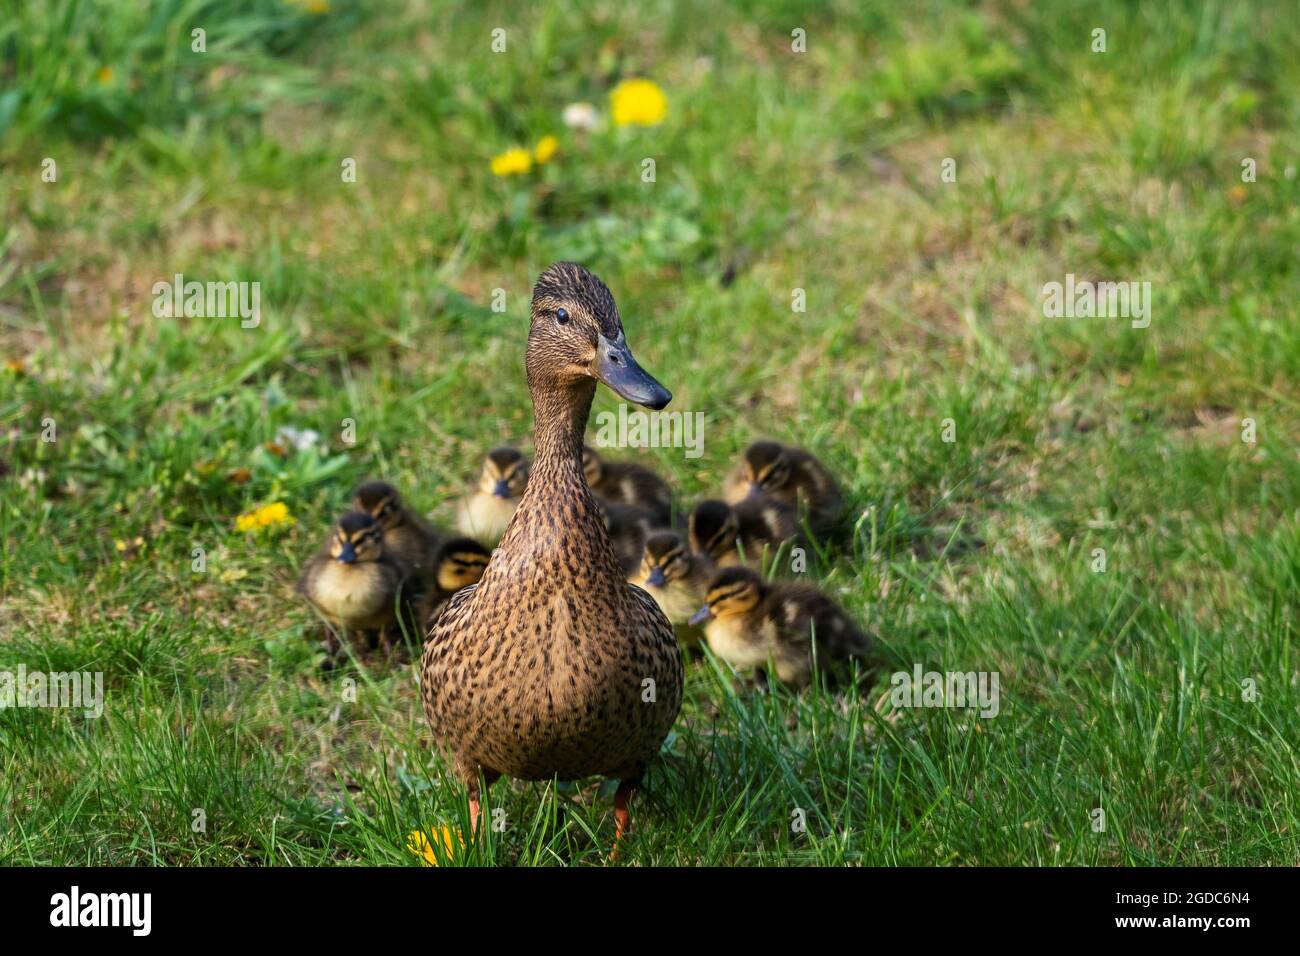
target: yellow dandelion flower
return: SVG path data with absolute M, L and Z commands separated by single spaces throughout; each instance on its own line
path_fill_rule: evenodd
M 550 161 L 558 151 L 559 145 L 557 138 L 552 135 L 546 135 L 539 140 L 534 150 L 534 156 L 537 163 L 544 164 Z
M 113 68 L 109 66 L 104 66 L 98 71 L 97 80 L 102 86 L 112 82 L 116 73 Z
M 662 89 L 651 80 L 633 79 L 620 82 L 610 93 L 612 121 L 619 126 L 635 125 L 652 126 L 661 123 L 667 114 L 667 99 Z
M 438 857 L 424 830 L 417 830 L 408 835 L 407 842 L 407 849 L 415 855 L 422 857 L 426 865 L 433 866 L 439 866 Z M 464 848 L 464 841 L 460 834 L 447 825 L 443 825 L 438 830 L 438 839 L 442 849 L 444 857 L 449 857 L 456 846 Z
M 290 515 L 286 505 L 281 502 L 277 502 L 260 507 L 251 512 L 238 516 L 236 520 L 236 530 L 242 532 L 256 531 L 265 528 L 271 528 L 291 525 L 295 523 L 295 519 Z
M 531 151 L 521 148 L 513 148 L 492 158 L 491 163 L 491 170 L 494 175 L 501 177 L 529 172 L 533 163 Z

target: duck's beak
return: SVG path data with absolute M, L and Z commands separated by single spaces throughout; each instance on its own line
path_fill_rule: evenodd
M 709 606 L 705 605 L 698 610 L 687 622 L 691 625 L 698 625 L 710 620 L 713 616 Z
M 492 494 L 497 497 L 505 499 L 510 497 L 508 482 L 504 480 L 498 480 L 495 484 Z
M 671 401 L 672 395 L 668 390 L 639 366 L 622 337 L 617 342 L 613 342 L 600 334 L 597 345 L 597 354 L 593 364 L 593 375 L 625 400 L 656 410 L 662 409 Z
M 337 559 L 340 563 L 350 564 L 355 562 L 357 557 L 353 546 L 351 542 L 345 542 L 342 546 Z
M 655 567 L 651 571 L 647 578 L 647 583 L 652 586 L 661 587 L 666 583 L 666 578 L 663 569 L 659 567 Z

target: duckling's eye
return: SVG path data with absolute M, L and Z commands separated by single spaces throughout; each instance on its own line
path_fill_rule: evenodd
M 555 314 L 557 321 L 561 324 L 567 324 L 569 320 L 569 314 L 565 308 L 561 307 L 556 309 Z

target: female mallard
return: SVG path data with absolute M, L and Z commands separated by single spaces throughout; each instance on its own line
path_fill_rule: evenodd
M 535 455 L 527 489 L 479 583 L 455 593 L 433 626 L 422 659 L 422 702 L 434 736 L 469 791 L 472 828 L 480 817 L 479 774 L 489 786 L 500 775 L 528 780 L 577 779 L 600 774 L 620 780 L 615 799 L 616 833 L 621 837 L 628 825 L 627 802 L 647 764 L 656 754 L 676 718 L 682 699 L 683 669 L 672 626 L 649 594 L 625 581 L 582 467 L 583 436 L 598 380 L 626 400 L 659 410 L 672 395 L 637 365 L 625 340 L 619 313 L 608 287 L 581 266 L 559 262 L 542 273 L 534 287 L 525 368 L 535 416 Z

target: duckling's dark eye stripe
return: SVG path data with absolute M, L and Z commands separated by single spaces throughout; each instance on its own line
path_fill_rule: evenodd
M 712 604 L 721 602 L 737 596 L 749 590 L 749 584 L 741 584 L 721 593 L 716 592 L 709 597 L 709 603 Z

